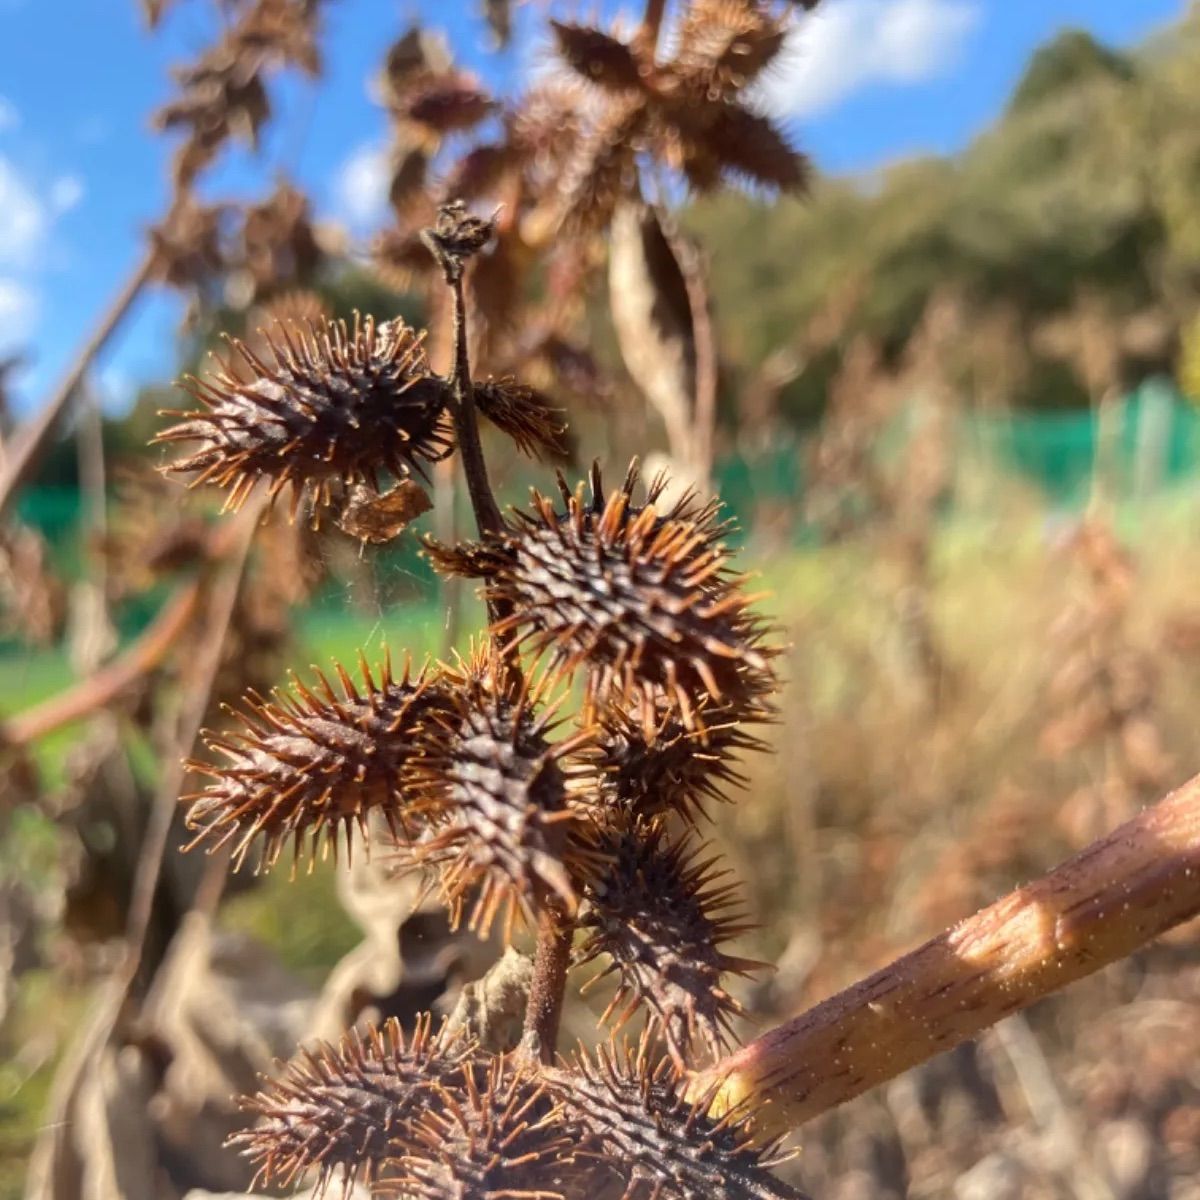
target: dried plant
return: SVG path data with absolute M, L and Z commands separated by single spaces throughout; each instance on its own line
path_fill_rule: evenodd
M 511 103 L 494 98 L 433 39 L 414 29 L 391 48 L 377 90 L 393 121 L 395 226 L 375 249 L 383 274 L 426 292 L 436 348 L 400 320 L 337 321 L 306 291 L 323 258 L 303 195 L 286 185 L 257 207 L 202 206 L 190 199 L 195 176 L 231 135 L 255 138 L 268 113 L 264 77 L 280 65 L 319 68 L 313 0 L 246 0 L 214 48 L 184 73 L 160 124 L 183 131 L 172 211 L 155 232 L 143 275 L 259 314 L 264 332 L 246 331 L 210 374 L 183 383 L 196 403 L 157 439 L 186 449 L 166 470 L 248 512 L 226 527 L 188 518 L 146 524 L 154 572 L 195 571 L 140 644 L 63 701 L 7 722 L 2 735 L 17 746 L 140 685 L 155 709 L 149 678 L 181 638 L 184 652 L 210 637 L 174 743 L 189 745 L 202 714 L 239 679 L 238 727 L 206 734 L 210 756 L 190 760 L 163 785 L 198 776 L 186 822 L 217 864 L 268 870 L 291 843 L 294 860 L 361 848 L 440 899 L 451 921 L 507 948 L 473 995 L 523 1001 L 520 1034 L 495 1034 L 487 1015 L 378 1025 L 301 1053 L 243 1103 L 247 1125 L 231 1139 L 257 1169 L 256 1183 L 437 1200 L 739 1200 L 798 1200 L 776 1171 L 785 1132 L 1134 949 L 1198 911 L 1198 785 L 1179 791 L 1059 868 L 812 1010 L 735 1049 L 746 977 L 764 966 L 736 951 L 748 926 L 738 888 L 698 831 L 742 783 L 740 758 L 765 748 L 757 733 L 777 718 L 779 645 L 722 542 L 728 529 L 700 484 L 711 461 L 717 367 L 703 259 L 658 207 L 664 177 L 702 192 L 731 181 L 792 193 L 805 186 L 806 164 L 747 96 L 779 54 L 789 27 L 786 6 L 758 0 L 691 0 L 673 9 L 651 0 L 632 34 L 567 20 L 551 24 L 561 74 Z M 278 657 L 277 616 L 304 593 L 304 540 L 333 525 L 360 543 L 388 543 L 433 504 L 422 484 L 460 464 L 477 530 L 469 542 L 442 524 L 424 548 L 440 573 L 479 581 L 488 627 L 468 656 L 394 673 L 388 661 L 265 695 L 272 671 L 247 651 L 260 640 Z M 602 233 L 610 239 L 611 300 L 628 373 L 663 416 L 682 487 L 657 474 L 643 489 L 636 461 L 610 490 L 598 469 L 521 509 L 500 510 L 480 432 L 481 415 L 526 455 L 562 460 L 572 453 L 559 394 L 598 392 L 596 361 L 575 341 L 583 291 L 604 259 Z M 870 507 L 899 509 L 897 541 L 918 603 L 904 622 L 933 676 L 941 671 L 924 598 L 930 522 L 945 479 L 944 424 L 934 419 L 894 481 L 872 476 L 869 443 L 891 406 L 883 388 L 856 412 L 849 370 L 823 457 L 828 480 L 862 487 Z M 601 1019 L 614 1044 L 561 1056 L 560 1022 L 573 970 L 598 967 L 615 991 Z M 130 971 L 141 957 L 165 808 L 157 808 L 134 910 Z M 255 591 L 250 529 L 265 516 L 254 548 L 281 583 Z M 864 342 L 856 378 L 879 383 L 880 360 Z M 531 948 L 513 986 L 493 977 Z M 498 38 L 507 30 L 507 5 L 487 5 Z M 619 1031 L 640 1014 L 645 1031 L 631 1043 Z M 624 300 L 621 278 L 638 281 L 638 303 Z M 1194 1127 L 1180 1105 L 1175 1137 Z M 146 0 L 152 23 L 166 0 Z M 270 504 L 290 490 L 286 515 Z
M 532 512 L 499 513 L 479 447 L 476 412 L 486 412 L 518 444 L 562 433 L 533 392 L 515 380 L 475 383 L 469 368 L 462 268 L 492 239 L 493 224 L 450 203 L 424 238 L 455 300 L 455 368 L 445 378 L 429 371 L 412 330 L 362 321 L 354 329 L 280 335 L 269 357 L 237 347 L 251 380 L 227 372 L 201 394 L 213 416 L 189 416 L 164 436 L 200 446 L 172 467 L 230 491 L 237 507 L 260 485 L 268 498 L 293 482 L 293 511 L 316 518 L 332 499 L 328 480 L 377 488 L 379 471 L 405 481 L 435 429 L 441 439 L 425 460 L 458 449 L 479 525 L 480 541 L 429 547 L 439 568 L 483 579 L 490 638 L 466 659 L 395 677 L 365 667 L 361 687 L 340 670 L 341 693 L 323 678 L 270 699 L 248 695 L 238 731 L 208 738 L 222 762 L 190 764 L 212 780 L 190 803 L 196 842 L 271 866 L 285 846 L 332 846 L 366 835 L 366 814 L 377 811 L 392 839 L 396 869 L 430 872 L 453 915 L 485 936 L 498 916 L 510 943 L 526 927 L 538 930 L 538 959 L 521 1048 L 511 1060 L 469 1048 L 455 1072 L 431 1066 L 428 1025 L 409 1049 L 393 1035 L 310 1056 L 252 1107 L 270 1119 L 246 1138 L 270 1179 L 314 1168 L 321 1187 L 338 1171 L 411 1196 L 590 1195 L 615 1169 L 604 1165 L 613 1136 L 649 1139 L 624 1178 L 627 1194 L 699 1196 L 706 1182 L 767 1174 L 740 1124 L 706 1123 L 702 1105 L 682 1098 L 674 1071 L 726 1045 L 740 1007 L 724 982 L 760 966 L 726 948 L 745 927 L 734 889 L 689 833 L 737 774 L 731 757 L 758 746 L 748 727 L 770 719 L 773 646 L 723 548 L 717 507 L 688 495 L 664 505 L 662 479 L 639 495 L 636 463 L 611 495 L 594 467 L 588 492 L 559 480 L 561 509 L 535 493 Z M 618 977 L 619 1025 L 642 1008 L 670 1051 L 665 1064 L 650 1052 L 543 1075 L 555 1054 L 559 1014 L 571 963 L 609 960 Z M 590 1088 L 602 1088 L 631 1128 L 566 1136 Z M 572 712 L 559 685 L 583 679 L 582 701 Z M 353 1131 L 376 1102 L 386 1104 L 384 1121 Z M 398 428 L 415 414 L 393 452 L 380 428 Z M 358 1097 L 366 1073 L 389 1099 Z M 671 1165 L 658 1192 L 653 1172 L 656 1153 Z M 684 1169 L 699 1135 L 708 1147 L 697 1166 Z
M 1173 797 L 1094 848 L 1099 869 L 1086 854 L 822 1007 L 728 1055 L 741 1005 L 730 982 L 762 967 L 730 947 L 746 927 L 736 887 L 693 832 L 738 776 L 734 756 L 760 748 L 752 728 L 773 718 L 775 644 L 722 545 L 717 507 L 688 492 L 667 503 L 662 479 L 639 493 L 636 463 L 616 491 L 606 492 L 598 467 L 574 490 L 559 476 L 559 503 L 535 491 L 530 510 L 499 510 L 478 435 L 479 392 L 470 367 L 466 268 L 495 235 L 494 223 L 451 201 L 422 236 L 453 300 L 453 370 L 439 377 L 410 355 L 390 408 L 397 427 L 409 388 L 427 390 L 446 429 L 442 453 L 457 450 L 476 521 L 477 541 L 425 543 L 438 570 L 481 580 L 488 640 L 457 663 L 438 663 L 399 683 L 364 672 L 364 694 L 343 675 L 341 696 L 327 682 L 271 702 L 249 696 L 244 731 L 211 739 L 228 762 L 204 767 L 214 781 L 190 802 L 197 844 L 234 844 L 239 863 L 258 845 L 268 866 L 284 845 L 366 837 L 365 813 L 379 813 L 395 871 L 426 871 L 455 919 L 484 936 L 498 923 L 506 945 L 536 937 L 520 1043 L 488 1048 L 424 1021 L 411 1044 L 392 1031 L 309 1053 L 249 1105 L 266 1122 L 242 1136 L 267 1182 L 360 1180 L 376 1193 L 412 1197 L 665 1198 L 798 1196 L 770 1171 L 785 1127 L 855 1092 L 1132 948 L 1200 907 L 1195 887 L 1159 890 L 1156 879 L 1194 871 L 1192 794 Z M 201 452 L 180 462 L 244 502 L 260 483 L 267 497 L 278 491 L 295 456 L 306 462 L 323 397 L 341 388 L 340 414 L 370 396 L 374 322 L 357 325 L 357 377 L 347 377 L 348 351 L 280 351 L 271 361 L 245 356 L 257 373 L 236 394 L 287 408 L 285 438 L 259 419 L 228 418 L 238 437 L 224 441 L 203 418 L 173 429 L 171 440 L 200 441 Z M 560 1020 L 571 969 L 598 961 L 617 986 L 602 1020 L 616 1031 L 641 1012 L 646 1030 L 635 1048 L 557 1058 Z M 416 461 L 395 458 L 386 438 L 358 444 L 327 434 L 317 471 L 357 472 L 352 482 L 377 487 L 373 466 L 406 480 Z M 502 426 L 510 434 L 542 420 L 537 399 L 511 381 Z M 1052 953 L 1028 926 L 1050 895 L 1070 904 Z M 317 517 L 330 498 L 326 487 L 300 487 L 293 506 Z M 1115 886 L 1142 915 L 1114 921 L 1104 911 Z

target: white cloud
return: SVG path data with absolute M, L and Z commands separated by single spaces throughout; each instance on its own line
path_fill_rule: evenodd
M 983 14 L 979 0 L 832 0 L 803 21 L 791 38 L 779 70 L 764 84 L 763 97 L 768 108 L 777 115 L 808 116 L 831 109 L 862 88 L 873 84 L 914 85 L 936 76 L 952 67 Z
M 371 144 L 363 144 L 354 150 L 339 168 L 334 181 L 334 200 L 337 211 L 354 228 L 360 230 L 378 223 L 386 213 L 392 171 L 389 154 L 385 148 Z
M 4 132 L 18 127 L 20 123 L 20 115 L 13 103 L 0 94 L 0 132 Z
M 55 215 L 62 215 L 74 209 L 83 199 L 85 192 L 84 184 L 78 176 L 72 175 L 58 177 L 52 184 L 48 194 L 49 206 Z
M 38 256 L 48 225 L 46 208 L 34 189 L 9 160 L 0 155 L 0 265 L 25 267 L 32 264 Z
M 0 353 L 19 348 L 34 330 L 38 320 L 39 299 L 34 289 L 15 279 L 0 277 Z

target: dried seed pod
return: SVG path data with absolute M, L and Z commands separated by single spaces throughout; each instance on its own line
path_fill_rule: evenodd
M 633 491 L 638 475 L 635 461 L 620 490 L 605 498 L 598 470 L 591 472 L 591 501 L 585 501 L 582 486 L 572 494 L 559 476 L 566 512 L 557 514 L 549 499 L 534 491 L 532 512 L 515 512 L 512 530 L 487 542 L 447 548 L 425 539 L 432 563 L 441 573 L 483 577 L 489 599 L 512 610 L 492 630 L 501 637 L 516 630 L 538 659 L 548 656 L 550 675 L 569 675 L 582 665 L 588 670 L 588 696 L 602 702 L 615 695 L 641 695 L 650 713 L 662 691 L 676 704 L 687 729 L 701 728 L 700 702 L 705 695 L 735 707 L 753 705 L 774 686 L 769 664 L 774 651 L 763 644 L 764 628 L 747 610 L 753 599 L 743 592 L 744 579 L 730 572 L 715 503 L 700 505 L 688 494 L 660 516 L 655 507 L 666 481 L 652 482 L 645 506 L 633 504 Z
M 344 1195 L 359 1181 L 371 1186 L 383 1166 L 412 1145 L 422 1144 L 416 1125 L 424 1112 L 445 1102 L 440 1085 L 471 1077 L 474 1048 L 467 1039 L 453 1037 L 444 1028 L 435 1035 L 429 1014 L 419 1016 L 412 1036 L 406 1039 L 397 1021 L 389 1020 L 382 1029 L 372 1026 L 364 1033 L 352 1030 L 336 1047 L 324 1042 L 304 1051 L 258 1093 L 241 1101 L 242 1110 L 261 1120 L 256 1127 L 234 1135 L 229 1141 L 258 1166 L 251 1191 L 261 1183 L 289 1186 L 309 1172 L 316 1172 L 314 1197 L 322 1196 L 339 1175 Z
M 397 109 L 397 116 L 424 148 L 434 151 L 447 134 L 472 128 L 487 118 L 496 109 L 496 104 L 471 76 L 465 73 L 451 72 L 428 78 L 412 89 Z
M 598 1143 L 602 1152 L 601 1163 L 624 1188 L 622 1200 L 806 1200 L 802 1193 L 777 1179 L 769 1169 L 785 1160 L 778 1140 L 765 1142 L 755 1136 L 753 1111 L 738 1109 L 717 1120 L 707 1115 L 711 1096 L 692 1102 L 679 1095 L 677 1074 L 668 1058 L 654 1058 L 649 1040 L 643 1037 L 635 1048 L 598 1049 L 593 1057 L 581 1051 L 570 1067 L 547 1072 L 550 1091 L 562 1102 L 566 1117 L 581 1124 L 590 1144 Z
M 479 411 L 513 440 L 519 450 L 530 456 L 563 458 L 569 452 L 566 440 L 567 426 L 563 411 L 553 406 L 549 398 L 509 376 L 498 379 L 490 378 L 474 385 L 474 399 Z
M 480 218 L 470 213 L 463 201 L 453 200 L 439 206 L 435 224 L 421 231 L 421 239 L 445 272 L 447 280 L 460 279 L 466 262 L 486 246 L 496 233 L 495 219 Z
M 786 34 L 786 22 L 773 15 L 760 0 L 693 0 L 681 21 L 678 38 L 678 51 L 672 65 L 683 89 L 711 100 L 729 98 L 758 78 L 782 50 Z
M 766 966 L 753 960 L 729 956 L 721 944 L 751 928 L 738 906 L 737 886 L 723 881 L 729 873 L 715 868 L 716 856 L 701 858 L 704 848 L 694 844 L 689 834 L 673 840 L 664 827 L 629 824 L 606 831 L 595 849 L 606 865 L 588 878 L 580 927 L 587 933 L 578 953 L 581 965 L 605 956 L 612 962 L 592 982 L 614 973 L 619 981 L 616 994 L 601 1019 L 620 1027 L 642 1006 L 647 1010 L 652 1029 L 662 1034 L 673 1059 L 682 1067 L 694 1042 L 701 1041 L 714 1056 L 727 1044 L 733 1017 L 742 1014 L 742 1007 L 721 985 L 726 974 L 746 975 Z
M 275 693 L 274 703 L 250 692 L 239 715 L 243 729 L 219 735 L 206 732 L 206 746 L 229 761 L 222 765 L 193 760 L 188 767 L 214 780 L 204 791 L 183 798 L 192 802 L 186 825 L 199 831 L 190 846 L 207 841 L 211 851 L 233 842 L 235 867 L 241 865 L 255 839 L 262 842 L 262 869 L 271 867 L 290 838 L 297 857 L 306 834 L 314 852 L 321 839 L 336 853 L 341 830 L 349 847 L 355 824 L 364 835 L 367 812 L 378 808 L 398 839 L 403 835 L 410 801 L 406 783 L 408 769 L 423 744 L 424 728 L 447 702 L 441 683 L 424 669 L 413 677 L 408 663 L 400 680 L 394 678 L 388 657 L 377 680 L 360 654 L 364 692 L 360 692 L 340 664 L 336 669 L 343 692 L 339 697 L 323 674 L 318 672 L 316 693 L 293 676 L 293 694 Z
M 519 910 L 528 914 L 550 895 L 573 911 L 578 901 L 572 872 L 581 851 L 572 835 L 580 821 L 569 800 L 591 777 L 588 765 L 570 757 L 591 738 L 585 733 L 552 745 L 546 738 L 551 713 L 536 713 L 537 696 L 518 691 L 497 678 L 497 663 L 486 649 L 456 668 L 445 668 L 441 679 L 450 704 L 430 726 L 423 755 L 414 772 L 414 791 L 421 796 L 420 814 L 430 827 L 428 835 L 410 849 L 415 860 L 439 866 L 442 887 L 458 918 L 471 895 L 475 894 L 468 925 L 486 937 L 499 910 L 505 909 L 505 932 L 508 939 Z
M 647 710 L 644 705 L 612 706 L 600 714 L 599 767 L 602 777 L 600 793 L 604 803 L 639 822 L 674 813 L 693 826 L 707 817 L 706 801 L 726 802 L 725 785 L 744 787 L 746 780 L 733 765 L 739 753 L 767 751 L 766 744 L 744 730 L 749 721 L 767 722 L 772 719 L 772 711 L 762 706 L 731 709 L 705 701 L 700 705 L 698 729 L 688 729 L 675 706 L 663 703 Z
M 415 1126 L 413 1144 L 392 1164 L 381 1182 L 385 1191 L 418 1200 L 559 1200 L 593 1194 L 587 1183 L 598 1174 L 593 1161 L 579 1161 L 579 1132 L 564 1117 L 562 1107 L 551 1095 L 539 1073 L 508 1060 L 493 1059 L 485 1075 L 467 1068 L 437 1089 L 441 1104 L 426 1109 Z
M 586 81 L 609 91 L 621 92 L 640 87 L 642 83 L 642 69 L 637 56 L 630 45 L 593 27 L 551 19 L 549 23 L 555 39 L 557 53 L 566 65 Z
M 252 283 L 255 299 L 284 287 L 302 287 L 314 278 L 324 256 L 312 218 L 309 203 L 303 192 L 283 181 L 263 203 L 246 208 L 241 237 L 244 269 Z M 316 318 L 323 325 L 325 316 L 324 305 L 319 303 Z M 297 309 L 297 315 L 310 306 Z M 275 315 L 282 317 L 285 309 Z
M 649 123 L 646 107 L 638 98 L 615 101 L 576 141 L 562 168 L 555 187 L 540 210 L 531 215 L 530 237 L 547 238 L 561 226 L 567 233 L 592 233 L 607 225 L 620 199 L 634 191 L 637 185 L 637 155 Z
M 701 141 L 720 166 L 723 177 L 731 177 L 746 185 L 771 191 L 798 194 L 806 192 L 811 178 L 811 168 L 807 158 L 792 148 L 784 136 L 767 117 L 735 105 L 723 104 L 702 116 L 702 136 L 696 140 Z M 692 179 L 694 186 L 700 186 L 699 179 Z M 686 161 L 682 169 L 689 171 Z
M 293 516 L 306 496 L 310 499 L 315 524 L 321 508 L 333 503 L 335 488 L 364 483 L 379 491 L 379 473 L 385 469 L 399 479 L 447 456 L 453 447 L 446 415 L 447 385 L 428 368 L 421 337 L 398 320 L 381 324 L 357 318 L 349 329 L 343 321 L 311 326 L 307 332 L 279 324 L 267 336 L 270 356 L 261 357 L 239 340 L 231 339 L 233 350 L 253 373 L 253 382 L 243 382 L 237 370 L 226 363 L 210 382 L 188 377 L 183 385 L 204 407 L 196 411 L 167 413 L 183 419 L 157 436 L 156 442 L 193 441 L 199 447 L 167 468 L 180 473 L 199 472 L 192 485 L 208 481 L 229 490 L 226 508 L 240 508 L 261 478 L 269 481 L 271 499 L 290 484 Z

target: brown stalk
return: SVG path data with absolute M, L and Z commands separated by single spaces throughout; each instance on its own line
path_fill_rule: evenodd
M 1200 780 L 1199 776 L 1038 880 L 1015 891 L 860 982 L 768 1032 L 693 1079 L 694 1096 L 717 1088 L 716 1107 L 723 1112 L 748 1099 L 767 1103 L 760 1120 L 765 1134 L 794 1128 L 970 1038 L 1068 984 L 1129 955 L 1160 934 L 1200 913 Z
M 249 507 L 229 527 L 236 538 L 235 547 L 211 591 L 202 639 L 203 650 L 180 714 L 178 744 L 159 783 L 140 851 L 132 887 L 127 920 L 125 956 L 121 972 L 128 988 L 138 975 L 174 814 L 190 757 L 209 703 L 253 538 L 263 509 L 262 501 Z M 219 880 L 208 879 L 210 889 L 219 886 Z
M 666 0 L 647 0 L 641 23 L 636 35 L 636 40 L 639 46 L 648 56 L 652 56 L 657 47 L 659 37 L 666 10 Z
M 712 317 L 710 292 L 705 264 L 697 246 L 678 230 L 666 229 L 666 234 L 681 268 L 690 310 L 695 358 L 694 427 L 692 434 L 690 467 L 693 481 L 706 487 L 712 475 L 713 447 L 716 416 L 719 364 L 716 337 Z
M 447 253 L 432 230 L 423 239 L 439 264 L 452 293 L 454 329 L 454 364 L 451 379 L 451 409 L 459 451 L 480 538 L 499 534 L 505 527 L 491 487 L 480 439 L 470 368 L 466 308 L 463 284 L 463 255 Z M 539 918 L 534 971 L 521 1042 L 524 1053 L 547 1064 L 555 1058 L 575 922 L 548 898 Z M 492 635 L 512 679 L 519 689 L 522 682 L 521 666 L 511 635 Z M 494 624 L 507 618 L 511 611 L 508 602 L 488 600 L 489 620 Z M 453 204 L 442 211 L 454 223 L 456 219 Z
M 165 604 L 152 624 L 119 657 L 77 685 L 0 723 L 0 746 L 25 746 L 67 724 L 84 718 L 111 703 L 138 680 L 161 663 L 200 608 L 208 582 L 206 574 L 202 573 L 194 579 L 180 586 Z M 220 558 L 228 544 L 229 534 L 223 531 L 214 540 L 213 557 Z
M 0 468 L 0 517 L 6 513 L 20 488 L 35 468 L 92 363 L 118 327 L 149 278 L 155 263 L 153 251 L 147 253 L 127 278 L 103 314 L 89 339 L 80 349 L 73 363 L 38 415 L 11 438 Z
M 534 968 L 527 1005 L 520 1049 L 526 1056 L 546 1064 L 552 1063 L 556 1056 L 557 1042 L 575 928 L 574 920 L 560 911 L 557 904 L 548 900 L 539 917 Z

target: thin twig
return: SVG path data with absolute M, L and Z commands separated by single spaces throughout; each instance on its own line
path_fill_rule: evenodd
M 180 585 L 164 605 L 151 625 L 120 655 L 98 672 L 65 691 L 0 723 L 0 747 L 26 745 L 68 724 L 84 718 L 113 702 L 140 679 L 158 666 L 177 643 L 179 636 L 198 611 L 210 578 L 203 568 L 194 579 Z M 233 542 L 235 526 L 226 524 L 214 537 L 210 551 L 213 561 L 223 560 Z
M 73 363 L 38 415 L 11 437 L 0 471 L 0 517 L 7 512 L 21 486 L 26 482 L 49 443 L 88 369 L 118 327 L 149 278 L 155 262 L 155 255 L 149 251 L 127 278 L 100 319 L 95 330 L 79 351 Z
M 454 341 L 454 364 L 451 379 L 451 405 L 459 451 L 480 537 L 499 534 L 505 527 L 491 487 L 480 439 L 470 367 L 466 303 L 463 285 L 464 263 L 483 245 L 495 227 L 468 215 L 465 206 L 457 202 L 442 207 L 437 227 L 423 232 L 423 240 L 440 265 L 453 299 Z M 521 1043 L 524 1052 L 549 1063 L 555 1056 L 575 922 L 548 901 L 539 918 L 534 970 Z M 491 635 L 508 673 L 509 684 L 523 691 L 524 678 L 517 649 L 511 636 Z M 490 597 L 488 601 L 489 620 L 494 625 L 509 616 L 510 606 Z
M 130 986 L 139 968 L 172 823 L 186 770 L 185 762 L 191 752 L 208 707 L 253 538 L 261 516 L 262 500 L 240 513 L 236 523 L 237 543 L 212 591 L 201 645 L 201 658 L 180 716 L 177 751 L 161 777 L 145 831 L 134 876 L 128 912 L 125 954 L 121 973 Z
M 789 1130 L 966 1040 L 1060 988 L 1130 954 L 1166 930 L 1200 913 L 1200 781 L 1198 777 L 1037 881 L 1014 892 L 854 986 L 768 1032 L 694 1079 L 694 1095 L 719 1086 L 715 1105 L 723 1110 L 749 1099 L 769 1101 L 762 1118 L 764 1133 Z

